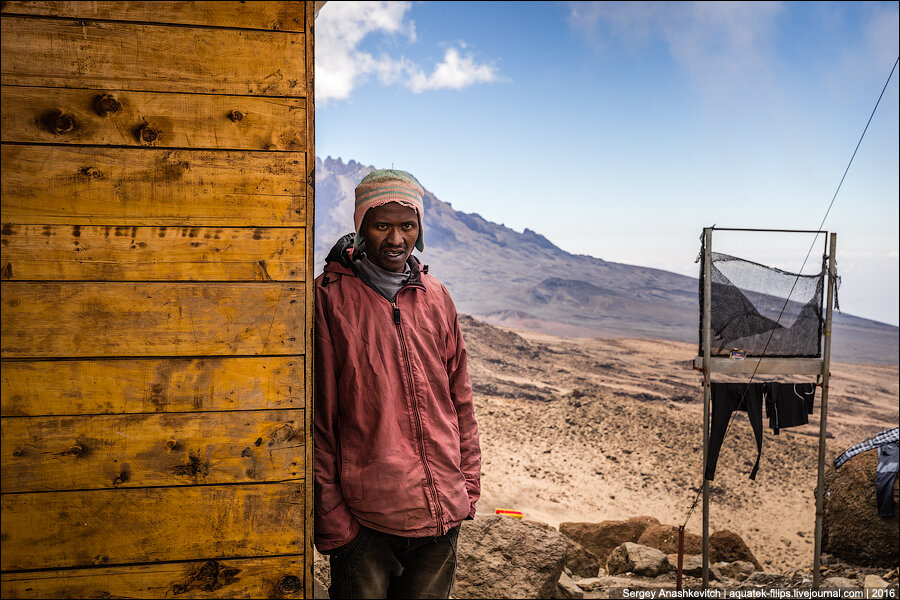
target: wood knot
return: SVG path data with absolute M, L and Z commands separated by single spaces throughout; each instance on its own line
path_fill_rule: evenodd
M 13 273 L 12 265 L 8 262 L 0 271 L 0 279 L 5 280 L 12 279 Z
M 169 451 L 175 450 L 178 445 L 178 443 L 176 439 L 171 439 L 165 442 L 165 444 Z
M 85 452 L 85 448 L 79 443 L 77 443 L 70 448 L 62 453 L 63 455 L 76 456 L 82 456 Z
M 156 142 L 159 138 L 159 132 L 154 128 L 148 125 L 144 125 L 140 127 L 137 137 L 141 144 L 152 144 Z
M 119 111 L 121 107 L 121 103 L 112 94 L 103 94 L 96 97 L 94 101 L 94 107 L 96 112 L 101 116 L 105 116 L 109 114 L 113 114 Z
M 98 169 L 94 167 L 84 167 L 80 169 L 80 173 L 91 178 L 99 179 L 103 177 L 103 173 Z
M 244 115 L 241 111 L 237 110 L 233 110 L 229 113 L 229 117 L 232 121 L 237 122 L 241 121 L 244 117 Z
M 77 119 L 73 116 L 62 112 L 58 110 L 53 110 L 48 112 L 43 116 L 42 120 L 44 127 L 52 133 L 59 135 L 74 131 L 77 127 Z
M 24 450 L 21 448 L 16 448 L 12 453 L 13 458 L 14 457 L 20 457 L 24 454 Z
M 297 576 L 291 575 L 286 575 L 277 585 L 277 590 L 281 593 L 286 595 L 298 593 L 302 587 L 302 582 Z

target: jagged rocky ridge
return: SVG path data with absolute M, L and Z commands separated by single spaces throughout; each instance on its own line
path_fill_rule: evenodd
M 698 280 L 662 270 L 605 261 L 596 257 L 566 253 L 537 232 L 527 229 L 522 234 L 472 213 L 462 213 L 426 190 L 424 222 L 426 249 L 421 258 L 450 290 L 459 310 L 491 323 L 521 329 L 574 337 L 652 338 L 695 343 L 698 338 Z M 330 158 L 316 160 L 316 254 L 317 272 L 324 266 L 324 257 L 336 239 L 351 230 L 355 185 L 375 167 Z M 898 327 L 839 313 L 835 315 L 832 359 L 847 362 L 885 364 L 898 364 Z

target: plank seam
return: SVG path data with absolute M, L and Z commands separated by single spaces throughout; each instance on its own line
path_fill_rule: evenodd
M 122 20 L 91 17 L 76 17 L 56 15 L 44 15 L 10 12 L 2 12 L 0 16 L 5 17 L 74 22 L 81 23 L 102 23 L 128 25 L 136 25 L 162 27 L 169 27 L 189 29 L 263 32 L 268 33 L 306 36 L 306 31 L 282 29 L 265 29 L 261 28 L 195 24 L 146 21 Z
M 72 143 L 38 142 L 8 141 L 0 139 L 0 144 L 12 146 L 33 146 L 67 148 L 110 149 L 121 149 L 154 151 L 185 151 L 208 152 L 255 153 L 278 154 L 308 154 L 305 150 L 254 149 L 242 148 L 217 148 L 170 146 L 155 146 L 112 144 L 92 144 Z M 299 196 L 296 194 L 266 194 L 277 196 Z
M 106 492 L 110 491 L 125 492 L 135 490 L 160 489 L 178 489 L 206 487 L 262 486 L 289 484 L 295 483 L 300 484 L 306 481 L 305 477 L 291 479 L 264 481 L 220 483 L 193 483 L 178 485 L 126 486 L 103 488 L 82 488 L 47 490 L 39 490 L 24 492 L 0 492 L 0 497 L 25 496 L 33 495 L 81 493 L 90 492 Z
M 286 554 L 279 554 L 244 556 L 237 556 L 215 557 L 196 559 L 172 560 L 166 560 L 151 562 L 140 562 L 94 565 L 89 565 L 62 567 L 50 567 L 35 569 L 5 570 L 1 572 L 4 575 L 52 572 L 59 571 L 71 571 L 91 569 L 103 569 L 117 567 L 148 566 L 176 564 L 204 563 L 210 560 L 222 561 L 239 560 L 256 560 L 261 559 L 295 557 L 304 558 L 304 553 L 288 553 Z
M 128 356 L 124 355 L 114 356 L 101 356 L 59 357 L 0 357 L 0 362 L 46 362 L 81 361 L 128 360 L 159 360 L 163 359 L 186 360 L 220 359 L 225 358 L 276 358 L 305 357 L 305 353 L 294 354 L 238 354 L 216 355 L 150 355 Z
M 307 411 L 303 405 L 299 407 L 267 408 L 249 409 L 238 408 L 231 410 L 216 409 L 212 410 L 172 411 L 136 412 L 108 413 L 81 413 L 53 414 L 25 415 L 12 415 L 6 414 L 0 415 L 0 420 L 13 419 L 64 418 L 105 416 L 116 417 L 121 416 L 121 417 L 133 415 L 169 415 L 192 414 L 212 415 L 220 413 L 225 414 L 230 414 L 238 412 L 252 413 L 259 412 L 296 411 Z

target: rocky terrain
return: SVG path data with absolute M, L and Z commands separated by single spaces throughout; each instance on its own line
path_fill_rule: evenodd
M 700 373 L 690 368 L 695 346 L 665 341 L 622 339 L 573 339 L 502 329 L 462 315 L 461 322 L 468 349 L 483 453 L 483 493 L 478 512 L 488 514 L 499 508 L 523 511 L 526 518 L 558 527 L 561 522 L 619 520 L 646 514 L 672 526 L 684 523 L 701 483 L 702 441 L 702 394 Z M 809 425 L 783 430 L 777 437 L 766 428 L 759 472 L 754 482 L 748 478 L 757 451 L 746 415 L 736 418 L 723 444 L 710 501 L 711 531 L 730 530 L 742 536 L 764 569 L 783 571 L 810 566 L 812 559 L 820 395 Z M 848 447 L 898 422 L 898 367 L 834 363 L 832 367 L 826 464 Z M 687 524 L 687 532 L 700 534 L 701 518 L 699 504 Z

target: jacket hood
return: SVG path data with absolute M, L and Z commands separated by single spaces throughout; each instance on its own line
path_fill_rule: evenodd
M 355 265 L 365 253 L 365 240 L 354 249 L 355 233 L 351 232 L 339 238 L 327 255 L 324 273 L 344 273 L 348 271 L 361 279 L 368 285 L 371 285 Z M 422 275 L 428 273 L 428 265 L 422 266 L 419 260 L 411 254 L 407 260 L 407 264 L 410 269 L 410 276 L 406 285 L 413 284 L 421 285 Z

